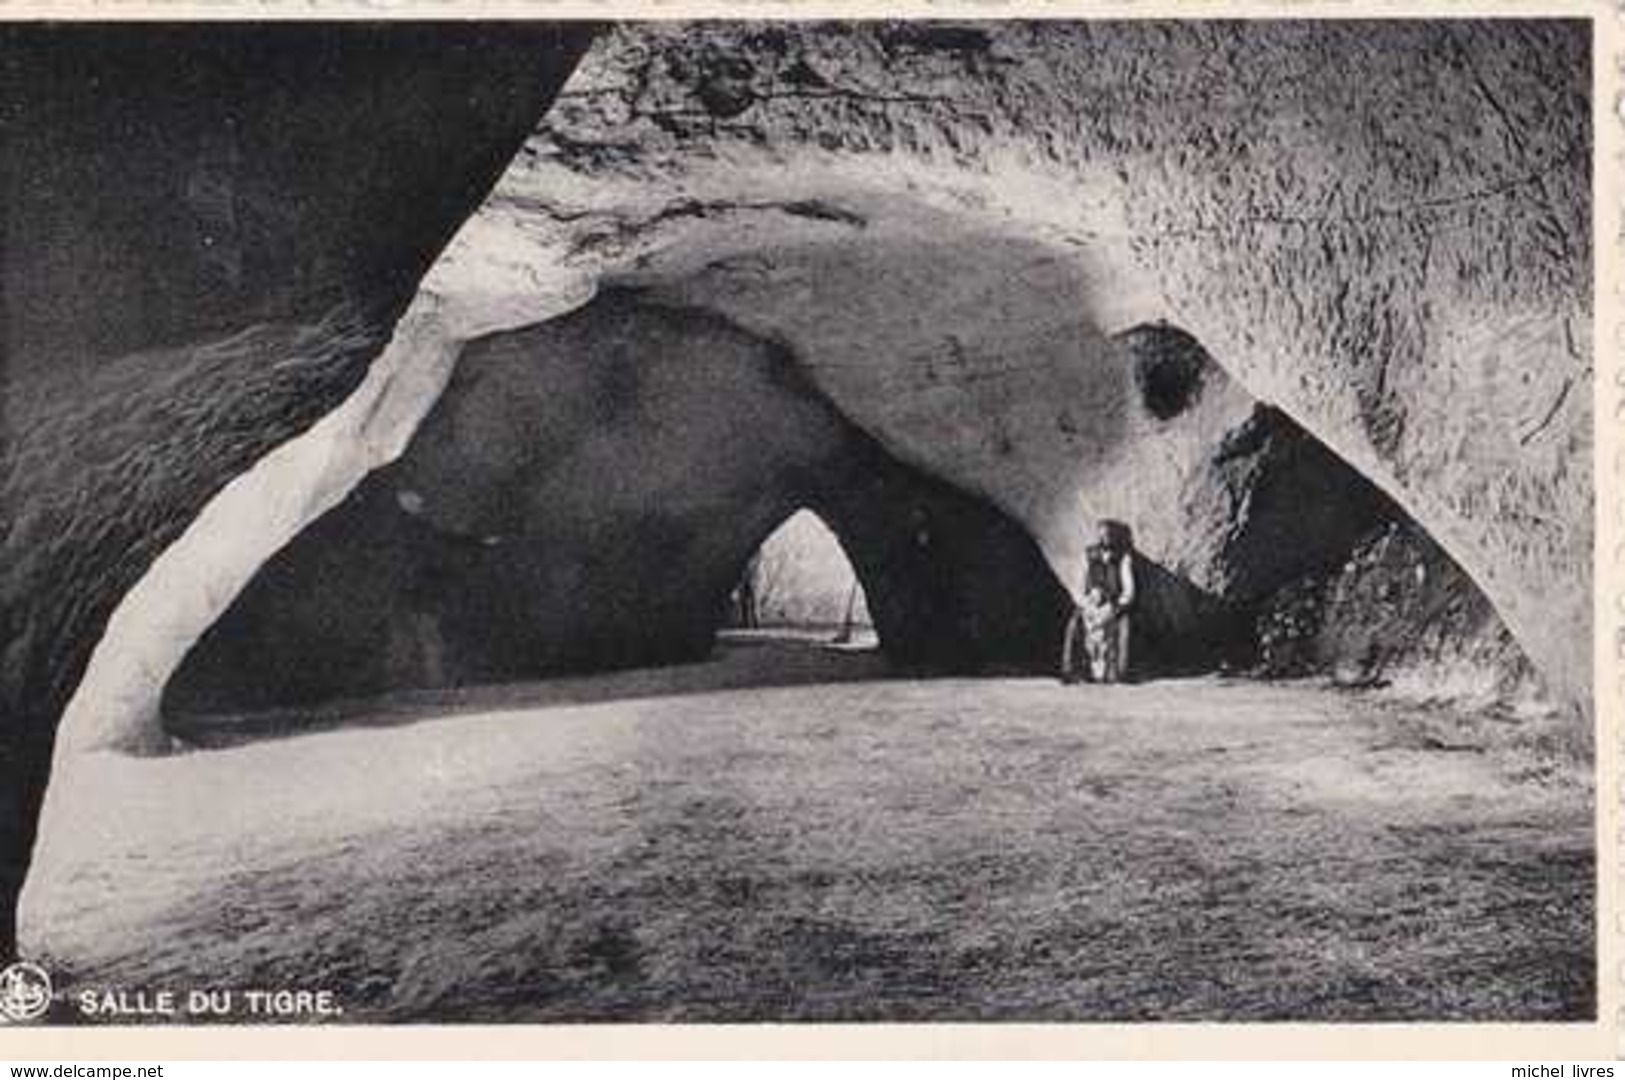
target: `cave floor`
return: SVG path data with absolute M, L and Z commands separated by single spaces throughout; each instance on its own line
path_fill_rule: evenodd
M 25 898 L 24 948 L 52 964 L 69 999 L 84 989 L 324 988 L 336 991 L 347 1021 L 797 1020 L 1163 1020 L 1582 1019 L 1594 1012 L 1592 794 L 1585 769 L 1463 739 L 1461 717 L 1318 687 L 1201 679 L 1116 687 L 1066 687 L 1043 679 L 886 679 L 859 654 L 853 681 L 707 690 L 698 668 L 681 694 L 649 695 L 649 672 L 605 677 L 621 692 L 573 693 L 465 712 L 417 701 L 406 723 L 344 728 L 156 759 L 86 757 L 62 778 L 61 801 Z

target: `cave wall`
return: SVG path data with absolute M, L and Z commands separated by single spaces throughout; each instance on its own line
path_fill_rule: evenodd
M 1053 671 L 1071 600 L 1028 530 L 987 500 L 903 462 L 852 422 L 812 383 L 798 356 L 707 311 L 674 307 L 662 296 L 610 289 L 571 315 L 470 343 L 448 388 L 400 461 L 381 470 L 270 561 L 187 657 L 164 697 L 172 729 L 193 731 L 211 715 L 305 705 L 411 687 L 443 687 L 699 659 L 708 653 L 746 559 L 793 510 L 807 507 L 829 524 L 863 583 L 882 648 L 900 670 L 923 672 Z M 1126 391 L 1112 400 L 1118 438 L 1089 470 L 1091 486 L 1132 498 L 1148 544 L 1174 554 L 1166 564 L 1140 553 L 1136 654 L 1139 674 L 1209 669 L 1226 660 L 1251 662 L 1254 610 L 1271 593 L 1304 574 L 1341 564 L 1360 535 L 1400 512 L 1371 485 L 1283 415 L 1250 399 L 1183 330 L 1146 325 L 1105 344 L 1091 380 Z
M 361 24 L 10 24 L 1 29 L 8 124 L 5 221 L 8 264 L 27 271 L 5 275 L 5 336 L 11 376 L 55 369 L 89 355 L 111 356 L 228 335 L 252 323 L 308 319 L 346 301 L 388 309 L 403 305 L 432 261 L 512 157 L 515 140 L 532 127 L 585 45 L 586 34 L 551 25 Z
M 1483 588 L 1553 687 L 1583 708 L 1588 701 L 1591 609 L 1589 43 L 1585 23 L 1504 21 L 1436 23 L 640 24 L 609 33 L 443 260 L 442 296 L 471 304 L 584 297 L 597 282 L 634 285 L 664 304 L 711 312 L 794 356 L 807 382 L 895 463 L 989 509 L 988 529 L 1021 526 L 1064 588 L 1095 516 L 1123 516 L 1198 622 L 1208 595 L 1267 588 L 1230 579 L 1238 539 L 1219 529 L 1194 546 L 1146 494 L 1197 481 L 1217 501 L 1256 482 L 1212 486 L 1193 437 L 1146 491 L 1109 479 L 1163 418 L 1141 415 L 1115 332 L 1167 318 L 1188 330 L 1244 391 L 1190 416 L 1223 437 L 1267 402 L 1390 494 Z M 5 347 L 0 429 L 0 857 L 5 943 L 56 724 L 115 605 L 222 486 L 352 393 L 381 353 L 420 276 L 575 65 L 587 27 L 354 25 L 295 27 L 11 26 L 4 29 Z M 1247 472 L 1245 453 L 1218 463 L 1220 477 Z
M 1270 677 L 1326 676 L 1342 687 L 1397 686 L 1402 692 L 1422 699 L 1461 701 L 1516 710 L 1538 709 L 1543 705 L 1538 676 L 1490 604 L 1459 566 L 1413 522 L 1393 519 L 1363 535 L 1340 564 L 1303 576 L 1271 594 L 1259 608 L 1257 672 Z
M 1052 669 L 1071 605 L 1064 587 L 1029 534 L 1006 514 L 983 499 L 902 463 L 866 439 L 837 468 L 818 478 L 807 503 L 831 525 L 863 582 L 881 647 L 899 670 L 929 673 Z
M 1087 539 L 1079 521 L 1114 512 L 1087 468 L 1120 445 L 1109 394 L 1096 393 L 1090 358 L 1109 334 L 1163 318 L 1188 330 L 1253 397 L 1281 410 L 1382 488 L 1433 535 L 1485 591 L 1560 696 L 1589 713 L 1591 523 L 1590 31 L 1585 21 L 1298 21 L 1294 22 L 639 24 L 605 35 L 456 249 L 472 292 L 553 266 L 562 274 L 630 280 L 713 310 L 796 351 L 818 387 L 900 459 L 985 497 L 1028 527 L 1063 577 Z M 1126 517 L 1161 564 L 1186 557 L 1129 507 Z
M 842 453 L 852 433 L 822 401 L 799 387 L 777 351 L 715 318 L 647 308 L 626 297 L 606 296 L 578 311 L 534 328 L 470 343 L 447 390 L 400 461 L 382 470 L 269 563 L 195 649 L 169 687 L 165 708 L 178 712 L 291 703 L 412 686 L 460 685 L 568 671 L 696 659 L 708 651 L 725 599 L 749 553 L 796 505 L 801 479 Z
M 166 691 L 164 709 L 172 718 L 304 704 L 401 688 L 451 686 L 699 659 L 709 653 L 730 592 L 751 553 L 794 509 L 810 507 L 830 524 L 864 582 L 882 645 L 898 663 L 944 671 L 1051 664 L 1068 607 L 1066 595 L 1031 538 L 996 508 L 893 459 L 809 386 L 790 355 L 708 313 L 679 310 L 611 290 L 569 316 L 470 343 L 447 390 L 400 461 L 379 471 L 268 563 L 189 655 Z
M 0 953 L 14 948 L 15 899 L 26 867 L 59 719 L 119 601 L 216 493 L 272 449 L 306 430 L 361 384 L 423 272 L 492 183 L 560 86 L 589 38 L 585 28 L 405 25 L 194 26 L 13 24 L 4 28 L 3 72 L 4 343 L 0 401 Z

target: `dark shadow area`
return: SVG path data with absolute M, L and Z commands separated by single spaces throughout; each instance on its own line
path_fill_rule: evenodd
M 821 479 L 808 502 L 835 531 L 863 581 L 882 650 L 903 669 L 916 672 L 1050 671 L 1071 603 L 1037 545 L 1022 527 L 985 501 L 898 462 L 869 440 L 844 465 Z
M 27 869 L 59 720 L 116 605 L 214 494 L 271 448 L 301 432 L 362 379 L 440 248 L 478 205 L 552 101 L 596 31 L 585 23 L 14 23 L 0 27 L 0 98 L 5 151 L 0 156 L 4 318 L 0 320 L 0 803 L 0 961 L 14 950 L 14 902 Z
M 1133 563 L 1138 594 L 1130 631 L 1133 665 L 1128 676 L 1134 681 L 1180 675 L 1193 675 L 1242 664 L 1251 653 L 1247 619 L 1217 598 L 1137 551 Z
M 164 711 L 169 718 L 264 711 L 413 689 L 465 687 L 703 660 L 727 618 L 729 597 L 752 553 L 799 506 L 826 520 L 862 581 L 882 648 L 890 660 L 913 673 L 1050 670 L 1070 602 L 1032 537 L 994 506 L 896 460 L 813 391 L 784 352 L 707 313 L 644 305 L 634 295 L 611 291 L 577 313 L 539 327 L 470 344 L 451 385 L 400 462 L 380 471 L 270 561 L 192 651 L 165 692 Z
M 483 685 L 398 690 L 364 697 L 230 714 L 166 717 L 168 732 L 196 747 L 223 748 L 263 739 L 312 734 L 333 729 L 390 727 L 466 715 L 501 714 L 542 708 L 598 704 L 770 688 L 832 684 L 894 677 L 895 669 L 876 649 L 850 649 L 793 631 L 762 630 L 749 632 L 723 631 L 708 657 L 695 661 L 648 668 Z
M 1242 424 L 1231 429 L 1213 452 L 1212 465 L 1230 490 L 1245 493 L 1245 514 L 1231 531 L 1225 558 L 1229 569 L 1226 596 L 1238 607 L 1251 607 L 1299 576 L 1326 572 L 1344 562 L 1362 535 L 1389 522 L 1411 522 L 1405 511 L 1362 474 L 1279 409 L 1260 402 Z
M 473 342 L 449 387 L 400 461 L 378 472 L 268 563 L 193 651 L 166 691 L 165 714 L 266 709 L 405 689 L 472 685 L 700 660 L 708 654 L 731 590 L 750 552 L 796 505 L 805 480 L 845 452 L 853 433 L 824 402 L 796 384 L 784 356 L 715 317 L 651 308 L 623 294 L 610 294 L 574 314 L 532 329 Z
M 231 334 L 254 323 L 305 319 L 345 302 L 384 312 L 405 302 L 432 261 L 515 153 L 597 30 L 590 24 L 441 22 L 173 23 L 11 24 L 0 29 L 8 118 L 5 163 L 6 337 L 11 375 Z
M 173 730 L 195 740 L 203 716 L 272 713 L 291 724 L 287 711 L 414 690 L 485 687 L 591 673 L 699 663 L 710 656 L 718 629 L 738 622 L 737 586 L 763 542 L 800 508 L 826 522 L 860 582 L 880 648 L 897 671 L 909 674 L 1055 674 L 1072 600 L 1031 535 L 992 503 L 900 461 L 841 415 L 804 377 L 792 356 L 711 313 L 647 303 L 635 291 L 611 290 L 569 317 L 470 344 L 450 385 L 401 461 L 378 472 L 268 563 L 192 651 L 166 690 L 163 708 Z M 1252 601 L 1270 582 L 1246 578 L 1251 566 L 1288 574 L 1297 563 L 1341 556 L 1294 540 L 1292 529 L 1314 521 L 1326 471 L 1353 474 L 1272 410 L 1263 410 L 1212 453 L 1222 483 L 1251 485 L 1251 515 L 1232 537 L 1235 589 L 1221 598 L 1140 554 L 1131 675 L 1138 679 L 1248 666 L 1252 655 Z M 1212 377 L 1199 345 L 1172 327 L 1142 332 L 1135 362 L 1169 369 L 1149 377 L 1163 389 Z M 1345 499 L 1321 532 L 1335 531 L 1353 500 Z
M 1032 536 L 992 503 L 901 461 L 845 418 L 804 376 L 792 355 L 709 312 L 652 304 L 633 291 L 612 290 L 565 319 L 471 343 L 450 386 L 400 462 L 379 471 L 268 563 L 190 653 L 166 691 L 162 709 L 173 732 L 199 742 L 208 716 L 269 715 L 268 729 L 323 723 L 331 705 L 416 691 L 464 690 L 477 702 L 502 700 L 500 686 L 597 673 L 704 664 L 722 627 L 740 625 L 738 585 L 767 539 L 801 508 L 826 523 L 860 583 L 880 649 L 894 672 L 910 676 L 1057 674 L 1072 599 Z M 1402 513 L 1361 476 L 1278 411 L 1261 404 L 1213 445 L 1196 444 L 1200 483 L 1178 509 L 1180 525 L 1215 546 L 1222 595 L 1137 552 L 1129 679 L 1260 668 L 1260 617 L 1283 587 L 1342 566 L 1361 535 Z M 1134 376 L 1160 403 L 1188 406 L 1222 375 L 1188 334 L 1163 325 L 1131 331 Z M 634 675 L 640 693 L 666 692 Z
M 1135 387 L 1146 410 L 1159 420 L 1170 421 L 1187 410 L 1201 394 L 1204 378 L 1213 365 L 1211 358 L 1196 339 L 1184 331 L 1166 323 L 1141 324 L 1115 335 L 1115 340 L 1127 347 Z

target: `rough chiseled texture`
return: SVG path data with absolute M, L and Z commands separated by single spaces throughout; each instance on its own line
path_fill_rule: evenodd
M 1153 617 L 1200 642 L 1231 612 L 1330 559 L 1384 507 L 1361 474 L 1401 505 L 1472 576 L 1560 696 L 1588 704 L 1591 606 L 1589 48 L 1583 23 L 723 24 L 626 26 L 606 35 L 436 273 L 458 303 L 554 312 L 605 284 L 638 288 L 643 303 L 714 319 L 773 350 L 868 457 L 859 470 L 805 489 L 871 579 L 877 625 L 905 657 L 961 659 L 976 641 L 1047 642 L 1094 517 L 1120 517 L 1136 530 Z M 5 30 L 6 379 L 0 437 L 0 945 L 6 948 L 57 719 L 119 599 L 225 483 L 337 404 L 362 379 L 433 255 L 478 201 L 571 68 L 586 35 L 547 27 L 252 28 L 248 31 L 37 27 Z M 550 468 L 547 497 L 611 506 L 620 456 Z M 622 649 L 635 607 L 593 630 L 590 603 L 539 644 L 595 639 Z M 774 498 L 722 499 L 704 512 L 790 500 L 786 461 L 767 461 L 752 482 Z M 899 490 L 939 521 L 937 555 L 920 558 L 918 522 L 895 507 Z M 723 591 L 754 540 L 740 527 L 728 552 L 702 560 Z M 654 483 L 662 431 L 619 432 Z M 693 625 L 657 622 L 656 651 L 700 640 Z M 360 494 L 393 513 L 403 506 L 386 473 Z M 444 483 L 428 514 L 449 513 L 456 487 Z M 563 366 L 561 380 L 613 375 Z M 589 422 L 574 448 L 603 444 Z
M 525 331 L 497 334 L 469 345 L 450 386 L 400 461 L 380 472 L 270 561 L 188 656 L 166 692 L 165 713 L 194 731 L 207 715 L 311 704 L 411 687 L 455 686 L 695 659 L 708 653 L 729 592 L 753 549 L 796 508 L 811 508 L 831 525 L 863 582 L 884 651 L 897 664 L 940 671 L 1054 668 L 1070 601 L 1027 531 L 998 508 L 895 458 L 841 414 L 786 351 L 708 312 L 670 306 L 633 292 L 607 291 L 579 311 Z M 1366 481 L 1281 414 L 1256 404 L 1186 335 L 1171 327 L 1143 326 L 1103 345 L 1094 379 L 1124 390 L 1110 415 L 1128 443 L 1089 470 L 1098 503 L 1133 510 L 1142 545 L 1165 553 L 1165 562 L 1140 557 L 1136 666 L 1141 675 L 1248 659 L 1252 611 L 1268 594 L 1302 574 L 1340 566 L 1357 537 L 1398 512 Z
M 452 383 L 400 462 L 382 470 L 273 559 L 193 650 L 169 686 L 164 707 L 172 715 L 294 705 L 411 687 L 450 686 L 697 659 L 708 653 L 730 592 L 751 552 L 794 510 L 809 506 L 831 523 L 868 588 L 878 631 L 889 655 L 903 663 L 964 670 L 999 663 L 1049 663 L 1068 607 L 1064 592 L 1026 531 L 991 506 L 893 459 L 812 389 L 782 350 L 709 314 L 656 305 L 608 292 L 580 311 L 529 330 L 487 337 L 468 346 Z
M 4 29 L 5 353 L 0 382 L 0 954 L 14 947 L 14 897 L 26 868 L 58 721 L 106 623 L 123 596 L 218 491 L 272 448 L 302 432 L 360 383 L 436 253 L 480 200 L 568 73 L 587 36 L 544 26 L 521 29 L 415 26 L 157 27 L 21 25 Z
M 1132 446 L 1098 357 L 1106 335 L 1164 318 L 1188 331 L 1254 396 L 1288 414 L 1396 499 L 1480 584 L 1560 696 L 1588 708 L 1591 593 L 1589 43 L 1583 22 L 1308 22 L 1271 23 L 655 25 L 624 27 L 601 39 L 452 257 L 472 291 L 544 278 L 627 280 L 715 311 L 789 348 L 838 407 L 901 458 L 990 499 L 1029 528 L 1059 571 L 1076 561 L 1090 516 L 1137 508 L 1090 483 L 1091 467 Z M 1168 560 L 1155 527 L 1141 527 L 1151 557 Z
M 1453 562 L 1412 523 L 1389 521 L 1362 537 L 1339 566 L 1307 575 L 1274 593 L 1261 607 L 1258 626 L 1258 672 L 1279 678 L 1324 673 L 1345 686 L 1395 685 L 1407 696 L 1436 700 L 1468 700 L 1518 708 L 1544 707 L 1529 663 L 1482 594 Z

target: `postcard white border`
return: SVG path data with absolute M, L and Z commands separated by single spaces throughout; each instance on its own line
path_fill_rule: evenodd
M 0 1060 L 398 1060 L 863 1058 L 1134 1059 L 1287 1059 L 1598 1060 L 1622 1056 L 1619 1015 L 1625 976 L 1620 946 L 1625 927 L 1621 909 L 1622 704 L 1625 700 L 1625 502 L 1619 498 L 1625 459 L 1619 432 L 1625 409 L 1625 277 L 1622 272 L 1625 129 L 1625 7 L 1579 0 L 1291 0 L 1151 0 L 1090 3 L 1079 0 L 852 0 L 603 0 L 119 0 L 0 0 L 0 19 L 95 21 L 385 19 L 682 19 L 954 18 L 967 19 L 1204 19 L 1583 18 L 1593 23 L 1595 327 L 1595 603 L 1598 1018 L 1582 1024 L 1068 1024 L 916 1024 L 356 1026 L 164 1028 L 0 1027 Z

